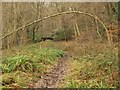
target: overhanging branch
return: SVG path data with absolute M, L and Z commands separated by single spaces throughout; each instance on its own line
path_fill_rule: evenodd
M 100 22 L 106 31 L 106 32 L 108 39 L 109 44 L 111 45 L 111 43 L 108 31 L 104 23 L 96 16 L 94 16 L 88 13 L 77 11 L 68 11 L 66 12 L 62 12 L 48 16 L 41 19 L 36 20 L 28 24 L 21 27 L 20 27 L 14 31 L 9 33 L 4 36 L 0 38 L 0 40 L 5 38 L 16 32 L 20 30 L 23 30 L 23 28 L 27 27 L 33 24 L 47 19 L 53 17 L 64 14 L 72 14 L 70 13 L 83 14 L 89 16 L 95 19 Z

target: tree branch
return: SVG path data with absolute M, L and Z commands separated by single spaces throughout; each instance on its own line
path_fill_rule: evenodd
M 23 28 L 27 27 L 33 24 L 47 19 L 53 17 L 64 14 L 72 14 L 70 13 L 83 14 L 89 16 L 95 19 L 100 22 L 106 31 L 106 32 L 108 39 L 109 45 L 111 45 L 109 34 L 107 28 L 103 22 L 96 16 L 94 16 L 88 13 L 77 11 L 68 11 L 66 12 L 62 12 L 48 16 L 41 19 L 39 19 L 28 24 L 21 27 L 20 27 L 14 31 L 9 33 L 4 36 L 0 38 L 0 40 L 5 38 L 16 32 L 20 30 L 23 30 Z

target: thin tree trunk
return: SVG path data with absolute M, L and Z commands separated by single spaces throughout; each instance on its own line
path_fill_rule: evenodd
M 75 39 L 78 40 L 77 35 L 78 37 L 77 33 L 75 24 L 75 20 L 73 20 L 73 25 L 74 29 Z
M 88 25 L 87 20 L 85 15 L 84 14 L 85 24 L 86 31 L 88 31 Z M 86 12 L 86 10 L 84 4 L 83 5 L 83 11 Z
M 75 17 L 75 25 L 77 33 L 78 33 L 78 38 L 80 35 L 80 33 L 77 21 L 77 17 Z
M 96 30 L 99 38 L 100 38 L 101 42 L 102 41 L 102 37 L 99 31 L 99 28 L 98 21 L 95 19 Z M 95 14 L 98 16 L 97 10 L 95 8 Z

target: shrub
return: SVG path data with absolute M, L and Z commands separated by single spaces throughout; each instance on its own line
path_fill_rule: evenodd
M 73 31 L 70 29 L 66 29 L 66 30 L 62 28 L 58 30 L 54 33 L 55 34 L 51 36 L 53 37 L 55 41 L 60 40 L 68 40 L 74 38 L 72 36 L 74 35 Z

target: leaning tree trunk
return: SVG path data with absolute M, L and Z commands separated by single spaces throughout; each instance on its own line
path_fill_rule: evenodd
M 90 17 L 95 19 L 100 22 L 101 26 L 102 25 L 106 32 L 108 40 L 108 43 L 111 47 L 111 43 L 109 35 L 108 30 L 105 24 L 96 16 L 92 15 L 88 13 L 77 11 L 66 11 L 68 12 L 63 12 L 51 15 L 52 16 L 48 16 L 41 19 L 36 20 L 32 22 L 21 27 L 20 27 L 14 31 L 9 33 L 2 37 L 0 39 L 3 39 L 18 31 L 22 30 L 22 29 L 31 25 L 39 22 L 45 20 L 49 18 L 55 17 L 63 14 L 69 14 L 73 13 L 87 15 L 85 16 L 90 16 Z

